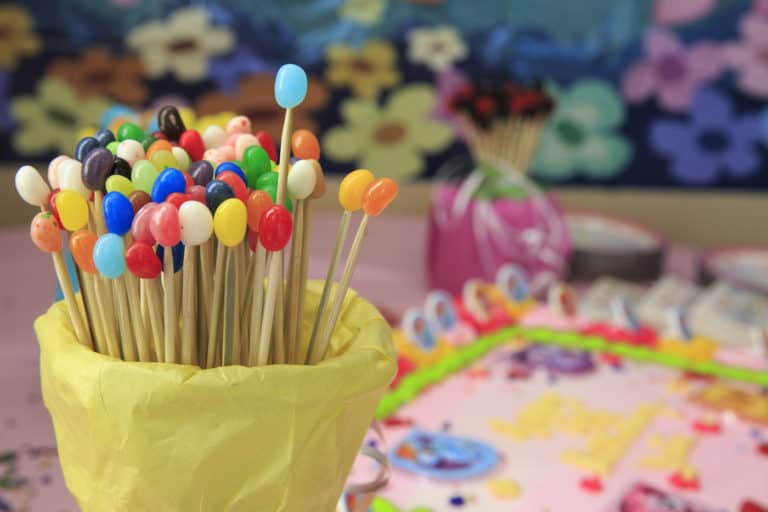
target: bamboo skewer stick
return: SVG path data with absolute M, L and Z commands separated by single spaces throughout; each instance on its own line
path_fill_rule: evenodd
M 166 247 L 164 251 L 164 267 L 163 271 L 164 289 L 164 299 L 163 303 L 164 317 L 164 346 L 165 362 L 170 363 L 178 363 L 176 347 L 176 335 L 178 328 L 174 268 L 172 252 L 172 247 Z
M 295 326 L 294 337 L 295 335 L 294 348 L 295 360 L 291 362 L 299 364 L 302 362 L 301 353 L 303 334 L 304 302 L 305 304 L 306 286 L 308 275 L 309 253 L 310 238 L 312 221 L 312 203 L 309 201 L 305 201 L 303 215 L 304 219 L 303 223 L 304 227 L 303 231 L 301 256 L 299 264 L 299 279 L 298 302 L 297 308 L 295 314 Z
M 114 296 L 116 300 L 118 309 L 118 321 L 122 351 L 124 359 L 128 361 L 134 362 L 138 360 L 136 349 L 136 344 L 130 312 L 126 295 L 127 291 L 123 282 L 119 278 L 112 281 Z
M 219 333 L 219 318 L 221 311 L 222 296 L 224 282 L 225 246 L 221 243 L 217 245 L 214 277 L 213 282 L 214 287 L 210 315 L 211 320 L 209 325 L 207 353 L 206 368 L 213 368 L 216 362 L 217 346 L 216 340 Z
M 197 271 L 197 261 L 198 247 L 194 246 L 187 246 L 185 250 L 184 260 L 182 268 L 183 278 L 182 303 L 182 327 L 181 360 L 182 364 L 197 364 L 197 356 L 195 348 L 198 344 L 197 337 L 196 321 L 197 311 L 197 288 L 196 283 Z
M 288 346 L 286 353 L 287 361 L 292 362 L 296 353 L 295 348 L 297 344 L 295 340 L 296 332 L 296 321 L 298 313 L 298 306 L 300 286 L 301 256 L 303 249 L 304 215 L 306 200 L 297 200 L 295 206 L 295 218 L 289 262 L 288 277 L 286 289 L 286 308 L 288 312 L 285 318 L 285 328 Z
M 65 299 L 65 303 L 78 341 L 85 346 L 93 350 L 93 342 L 91 337 L 84 324 L 75 296 L 63 256 L 60 251 L 51 253 L 56 274 Z
M 149 323 L 151 327 L 154 350 L 157 361 L 165 362 L 164 337 L 163 303 L 160 277 L 155 278 L 143 280 L 146 302 L 148 307 Z
M 251 320 L 249 336 L 250 340 L 248 353 L 248 362 L 250 366 L 254 366 L 258 364 L 259 360 L 259 337 L 261 329 L 264 294 L 264 282 L 267 252 L 265 248 L 260 244 L 258 244 L 255 256 L 255 268 L 254 275 L 253 296 L 250 313 Z

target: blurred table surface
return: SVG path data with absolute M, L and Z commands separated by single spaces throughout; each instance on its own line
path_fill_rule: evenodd
M 0 229 L 0 270 L 2 278 L 0 293 L 0 478 L 7 485 L 0 485 L 0 511 L 75 512 L 77 507 L 65 488 L 56 456 L 55 441 L 49 418 L 41 400 L 38 368 L 39 352 L 32 325 L 35 318 L 46 310 L 54 295 L 54 272 L 50 257 L 38 251 L 31 242 L 27 226 Z M 408 307 L 422 303 L 426 292 L 426 281 L 423 270 L 426 229 L 425 218 L 385 216 L 372 220 L 351 286 L 376 305 L 397 315 Z M 310 276 L 320 278 L 325 275 L 339 220 L 338 216 L 318 215 L 314 222 Z M 676 273 L 691 276 L 692 251 L 672 250 L 667 266 Z

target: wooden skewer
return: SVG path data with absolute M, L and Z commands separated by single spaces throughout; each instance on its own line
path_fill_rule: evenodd
M 154 350 L 157 360 L 161 362 L 165 361 L 164 338 L 164 323 L 162 310 L 163 306 L 161 283 L 161 279 L 159 276 L 153 279 L 142 280 L 144 285 L 146 301 L 148 307 L 149 323 L 151 328 L 154 345 Z
M 138 349 L 139 360 L 146 362 L 152 361 L 152 350 L 149 341 L 147 327 L 142 318 L 140 312 L 140 299 L 137 282 L 132 275 L 123 275 L 129 302 L 129 311 Z
M 244 263 L 244 259 L 242 251 L 242 244 L 232 249 L 234 264 L 234 301 L 232 309 L 232 325 L 233 336 L 232 343 L 232 365 L 239 365 L 243 363 L 241 359 L 242 353 L 241 322 L 239 316 L 241 309 L 241 304 L 242 272 Z
M 93 351 L 93 341 L 89 333 L 84 324 L 76 299 L 74 292 L 62 253 L 59 251 L 51 253 L 56 274 L 65 299 L 65 303 L 78 341 L 85 346 Z
M 236 296 L 236 281 L 234 255 L 231 247 L 226 247 L 224 254 L 225 256 L 225 270 L 224 274 L 225 288 L 223 293 L 224 297 L 222 331 L 223 333 L 220 348 L 222 356 L 221 365 L 229 365 L 233 364 L 234 335 L 234 325 L 236 318 L 235 308 Z
M 80 277 L 81 289 L 85 289 L 86 293 L 82 296 L 85 298 L 85 305 L 89 313 L 87 317 L 90 321 L 95 345 L 98 352 L 104 354 L 110 354 L 106 343 L 106 336 L 103 329 L 101 315 L 96 313 L 96 303 L 95 305 L 96 296 L 94 280 L 94 276 L 88 273 L 81 271 L 76 265 L 76 269 Z
M 249 336 L 248 365 L 253 366 L 259 364 L 259 337 L 261 329 L 263 304 L 264 300 L 264 283 L 267 251 L 259 242 L 255 256 L 255 265 L 253 291 L 252 290 L 253 297 L 251 305 L 250 314 L 251 320 Z
M 283 283 L 283 250 L 275 252 L 272 256 L 269 267 L 269 281 L 265 306 L 262 321 L 259 345 L 259 364 L 266 364 L 269 353 L 269 345 L 271 341 L 273 324 L 275 320 L 275 307 L 278 296 L 278 288 L 282 293 Z M 290 155 L 290 140 L 293 124 L 293 109 L 287 108 L 285 114 L 285 118 L 282 131 L 279 164 L 279 174 L 276 204 L 284 205 L 285 201 L 287 175 Z M 279 331 L 276 336 L 276 343 L 280 345 L 284 337 Z M 284 351 L 284 347 L 277 347 L 274 355 L 278 356 Z M 278 322 L 279 328 L 282 332 L 283 324 Z M 280 310 L 284 309 L 280 303 Z
M 209 324 L 209 320 L 211 312 L 212 290 L 212 273 L 213 266 L 212 257 L 213 241 L 210 239 L 201 245 L 199 251 L 199 270 L 198 275 L 199 285 L 198 289 L 199 293 L 198 306 L 203 314 L 199 314 L 198 337 L 201 340 L 199 348 L 198 360 L 204 368 L 207 361 L 208 346 L 206 342 L 208 340 Z
M 190 365 L 197 363 L 197 355 L 194 349 L 198 345 L 196 328 L 197 302 L 197 289 L 196 285 L 197 271 L 197 259 L 198 247 L 194 246 L 187 246 L 185 250 L 183 266 L 181 272 L 183 273 L 182 308 L 182 322 L 181 363 Z
M 312 358 L 312 354 L 319 335 L 319 330 L 324 314 L 324 310 L 328 300 L 332 283 L 334 279 L 342 250 L 345 242 L 351 217 L 351 212 L 345 210 L 342 215 L 338 231 L 327 274 L 325 280 L 316 316 L 314 321 L 305 359 L 305 364 L 309 364 Z
M 172 251 L 172 247 L 164 247 L 164 264 L 163 275 L 165 288 L 163 305 L 164 315 L 164 346 L 165 362 L 170 363 L 178 363 L 176 348 L 176 335 L 178 328 L 174 268 Z
M 207 353 L 206 368 L 214 368 L 216 361 L 217 345 L 216 341 L 219 333 L 219 320 L 221 309 L 224 280 L 225 248 L 223 244 L 219 243 L 217 247 L 215 269 L 213 281 L 214 287 L 213 294 L 212 307 L 210 311 L 210 316 L 211 320 L 209 325 Z
M 295 357 L 294 363 L 301 363 L 304 309 L 306 291 L 306 287 L 308 276 L 309 252 L 312 221 L 312 201 L 305 201 L 303 212 L 303 225 L 302 248 L 299 266 L 299 278 L 298 303 L 295 315 L 295 329 L 294 333 L 295 339 L 294 351 Z
M 123 280 L 119 278 L 112 280 L 114 296 L 116 300 L 118 309 L 118 321 L 122 351 L 125 360 L 133 362 L 137 361 L 136 344 L 130 311 L 128 306 L 127 291 Z
M 286 288 L 286 304 L 288 313 L 285 319 L 286 323 L 285 327 L 288 345 L 286 353 L 288 362 L 293 362 L 296 352 L 296 348 L 298 344 L 295 340 L 296 332 L 296 319 L 298 312 L 298 303 L 299 299 L 298 295 L 300 288 L 301 254 L 303 250 L 304 216 L 304 206 L 307 200 L 297 200 L 295 206 L 294 225 L 288 271 L 288 278 Z
M 333 304 L 330 310 L 328 319 L 316 350 L 317 358 L 313 358 L 313 362 L 322 361 L 325 357 L 329 346 L 330 338 L 341 310 L 356 264 L 365 234 L 366 234 L 369 217 L 368 215 L 364 215 L 356 233 L 343 273 L 342 278 L 339 284 L 335 295 Z

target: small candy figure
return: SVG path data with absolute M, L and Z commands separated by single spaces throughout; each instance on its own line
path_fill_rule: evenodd
M 454 307 L 452 297 L 446 292 L 437 290 L 430 292 L 425 299 L 424 312 L 431 328 L 452 345 L 457 346 L 461 346 L 470 343 L 477 337 L 477 333 L 471 326 L 460 320 Z

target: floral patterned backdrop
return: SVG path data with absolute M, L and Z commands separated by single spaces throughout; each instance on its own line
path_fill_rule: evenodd
M 400 178 L 429 178 L 449 159 L 467 152 L 446 110 L 447 98 L 469 78 L 541 80 L 558 100 L 533 167 L 535 176 L 543 183 L 768 189 L 768 0 L 298 0 L 145 1 L 137 0 L 70 0 L 66 2 L 30 1 L 0 4 L 0 157 L 5 160 L 37 160 L 63 152 L 71 153 L 81 129 L 108 126 L 134 116 L 151 128 L 151 110 L 170 101 L 190 107 L 183 112 L 188 125 L 201 129 L 234 111 L 252 116 L 255 125 L 277 136 L 283 118 L 272 97 L 272 78 L 277 66 L 288 61 L 303 65 L 310 75 L 310 93 L 297 118 L 297 126 L 316 130 L 323 143 L 325 169 L 338 173 L 363 165 Z

